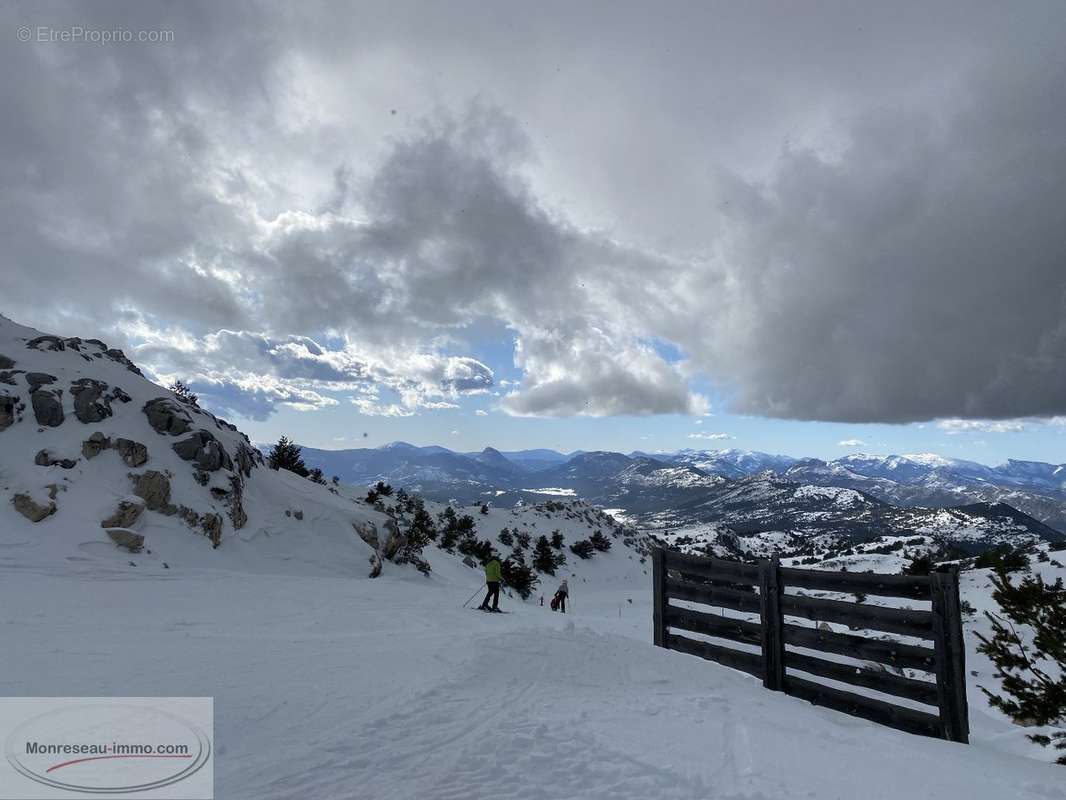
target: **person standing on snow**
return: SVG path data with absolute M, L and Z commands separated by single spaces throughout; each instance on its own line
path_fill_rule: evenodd
M 569 593 L 567 581 L 564 579 L 557 590 L 555 597 L 559 609 L 562 613 L 566 613 L 566 602 Z
M 486 596 L 483 602 L 479 607 L 480 610 L 487 611 L 499 612 L 499 598 L 500 586 L 502 578 L 501 573 L 501 564 L 497 557 L 493 556 L 485 563 L 485 572 L 487 588 Z M 492 608 L 488 605 L 492 599 Z

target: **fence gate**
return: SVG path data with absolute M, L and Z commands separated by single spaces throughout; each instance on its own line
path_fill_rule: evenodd
M 654 644 L 712 660 L 760 677 L 767 688 L 912 733 L 966 743 L 969 735 L 962 631 L 957 569 L 918 576 L 781 568 L 776 558 L 751 564 L 687 555 L 660 548 L 653 550 L 654 606 Z M 840 689 L 800 676 L 796 672 L 903 698 L 930 707 L 934 713 Z M 817 628 L 819 622 L 845 624 L 853 631 L 877 631 L 925 640 L 931 646 Z M 866 594 L 929 602 L 929 610 L 892 607 L 857 602 Z M 856 595 L 856 602 L 806 596 L 785 591 L 790 588 Z M 928 673 L 935 681 L 909 677 L 886 670 L 882 665 Z M 870 664 L 848 663 L 798 652 L 794 648 L 847 657 Z M 688 632 L 757 648 L 757 652 L 690 637 Z M 758 616 L 758 621 L 710 612 L 709 606 Z M 784 621 L 785 617 L 809 621 L 807 625 Z M 670 601 L 689 603 L 684 608 Z

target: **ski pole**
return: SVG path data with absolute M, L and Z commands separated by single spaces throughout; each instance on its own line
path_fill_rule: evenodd
M 463 608 L 466 608 L 469 603 L 479 594 L 482 589 L 479 587 L 471 597 L 463 604 Z

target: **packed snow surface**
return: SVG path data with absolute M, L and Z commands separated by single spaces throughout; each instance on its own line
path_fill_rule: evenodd
M 527 603 L 503 597 L 509 615 L 491 615 L 461 607 L 480 584 L 479 573 L 436 551 L 431 577 L 395 568 L 374 581 L 361 573 L 346 577 L 279 566 L 274 574 L 210 567 L 210 549 L 176 559 L 169 570 L 149 558 L 75 552 L 59 561 L 34 558 L 36 548 L 0 538 L 0 587 L 4 648 L 0 693 L 7 695 L 212 695 L 215 699 L 217 798 L 502 798 L 558 800 L 573 798 L 747 798 L 896 798 L 912 796 L 997 800 L 1066 797 L 1062 768 L 1003 752 L 993 741 L 1011 726 L 973 711 L 974 745 L 964 746 L 912 736 L 770 692 L 743 673 L 650 645 L 650 585 L 642 565 L 622 552 L 576 566 L 570 578 L 574 614 L 563 616 L 538 605 L 540 591 Z

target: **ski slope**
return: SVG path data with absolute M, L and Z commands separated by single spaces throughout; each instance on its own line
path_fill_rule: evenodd
M 620 553 L 577 565 L 571 581 L 575 613 L 566 616 L 504 596 L 505 616 L 461 608 L 480 581 L 478 573 L 438 550 L 431 553 L 435 571 L 427 578 L 410 569 L 389 569 L 379 579 L 308 572 L 284 562 L 272 573 L 190 564 L 118 560 L 83 554 L 78 561 L 15 557 L 11 544 L 0 561 L 0 629 L 4 643 L 0 695 L 212 695 L 215 700 L 217 798 L 427 798 L 452 799 L 683 798 L 895 798 L 911 796 L 989 800 L 1066 797 L 1062 768 L 1010 754 L 990 744 L 1006 725 L 975 709 L 973 746 L 964 746 L 914 737 L 764 690 L 757 681 L 725 667 L 650 646 L 650 592 L 643 566 Z

